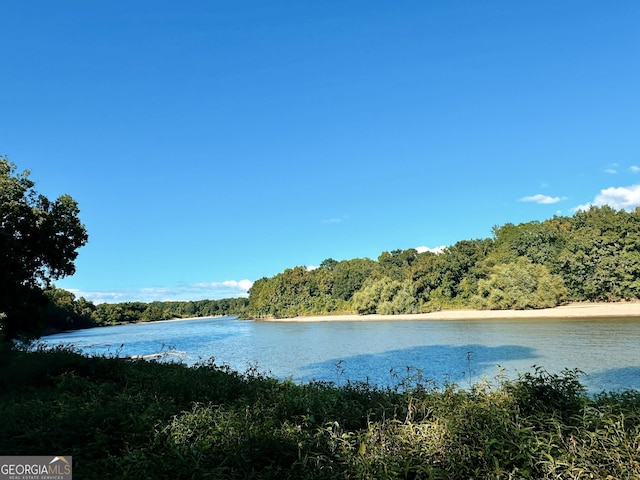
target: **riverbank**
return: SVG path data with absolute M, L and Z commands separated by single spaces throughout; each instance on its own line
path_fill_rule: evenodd
M 261 319 L 261 321 L 278 322 L 313 322 L 348 321 L 379 321 L 400 320 L 404 321 L 415 320 L 471 320 L 516 319 L 544 319 L 601 318 L 640 317 L 640 302 L 629 302 L 601 303 L 586 302 L 582 303 L 574 303 L 552 308 L 529 310 L 445 310 L 434 312 L 417 314 L 383 315 L 376 314 L 368 315 L 337 315 L 315 316 L 304 316 L 288 318 L 270 319 Z
M 60 451 L 73 457 L 74 478 L 120 479 L 125 478 L 323 479 L 368 478 L 508 478 L 535 479 L 568 478 L 640 478 L 637 447 L 640 434 L 640 393 L 634 391 L 587 397 L 574 370 L 552 375 L 541 369 L 512 381 L 503 380 L 494 389 L 481 384 L 467 390 L 452 385 L 441 390 L 412 374 L 395 389 L 380 389 L 368 383 L 337 386 L 325 381 L 299 385 L 289 380 L 282 382 L 251 371 L 243 374 L 207 363 L 195 369 L 179 364 L 106 357 L 87 357 L 64 349 L 28 351 L 1 346 L 0 354 L 0 410 L 2 414 L 0 450 L 17 456 Z

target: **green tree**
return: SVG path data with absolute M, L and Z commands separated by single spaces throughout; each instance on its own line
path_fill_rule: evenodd
M 515 225 L 508 223 L 500 227 L 494 227 L 493 231 L 495 238 L 495 246 L 492 257 L 499 263 L 506 263 L 514 261 L 520 257 L 527 257 L 534 263 L 550 266 L 555 262 L 566 241 L 566 234 L 571 222 L 565 217 L 555 217 L 542 223 L 536 221 Z
M 484 278 L 485 272 L 482 266 L 492 248 L 492 241 L 488 239 L 482 240 L 463 240 L 448 248 L 442 253 L 437 255 L 429 252 L 419 254 L 417 261 L 413 263 L 411 275 L 416 291 L 416 295 L 423 311 L 430 311 L 438 308 L 456 306 L 465 306 L 468 299 L 477 290 L 477 283 L 480 278 Z
M 511 263 L 494 265 L 488 279 L 481 279 L 478 284 L 478 295 L 476 299 L 479 306 L 483 308 L 496 309 L 529 309 L 553 307 L 561 303 L 566 298 L 567 292 L 561 276 L 551 274 L 545 266 L 531 263 L 529 259 L 522 257 Z
M 76 201 L 68 195 L 61 195 L 54 202 L 36 192 L 28 171 L 17 173 L 16 166 L 5 157 L 0 157 L 0 309 L 5 315 L 0 322 L 4 338 L 9 339 L 21 336 L 37 336 L 42 326 L 38 310 L 44 303 L 43 290 L 53 281 L 75 273 L 75 261 L 78 249 L 87 243 L 88 237 L 84 226 L 78 218 L 79 211 Z
M 410 281 L 397 282 L 389 289 L 389 293 L 385 297 L 385 293 L 383 289 L 383 296 L 384 300 L 378 305 L 378 313 L 385 315 L 407 314 L 418 313 L 418 304 L 415 293 L 415 289 Z
M 378 258 L 378 263 L 383 275 L 399 281 L 406 279 L 409 275 L 409 270 L 411 266 L 418 258 L 418 253 L 416 249 L 411 249 L 403 250 L 397 249 L 390 252 L 383 252 Z
M 319 268 L 329 270 L 333 269 L 339 262 L 332 258 L 328 258 L 324 260 L 321 263 Z
M 49 331 L 53 332 L 91 327 L 96 325 L 92 319 L 92 314 L 96 307 L 93 303 L 88 301 L 82 297 L 77 301 L 74 294 L 66 290 L 57 288 L 53 285 L 44 291 L 44 295 L 47 301 L 43 311 L 43 322 L 44 332 Z
M 271 301 L 272 297 L 271 278 L 264 277 L 255 281 L 249 291 L 249 311 L 250 315 L 260 318 L 270 316 L 272 313 L 272 305 Z
M 571 298 L 578 300 L 595 300 L 614 301 L 622 299 L 634 299 L 640 296 L 640 210 L 629 213 L 623 210 L 617 211 L 607 206 L 576 212 L 572 220 L 572 229 L 569 234 L 564 248 L 558 257 L 557 270 L 562 275 L 569 290 Z
M 311 274 L 306 267 L 297 266 L 288 269 L 270 278 L 263 278 L 255 282 L 249 292 L 249 314 L 256 317 L 267 316 L 272 316 L 277 318 L 302 315 L 307 313 L 313 309 L 315 299 L 312 293 L 313 284 L 310 280 Z
M 382 292 L 386 285 L 393 281 L 388 278 L 384 278 L 376 281 L 373 281 L 362 287 L 362 289 L 356 292 L 351 300 L 352 307 L 358 314 L 365 315 L 377 313 L 378 306 L 381 300 Z
M 332 267 L 333 279 L 332 296 L 335 298 L 349 301 L 354 294 L 359 290 L 370 276 L 376 267 L 376 262 L 368 258 L 355 258 L 357 259 L 345 260 L 340 262 Z
M 415 295 L 415 290 L 411 282 L 407 280 L 403 282 L 386 277 L 371 282 L 366 285 L 359 291 L 355 293 L 352 299 L 352 308 L 360 314 L 372 314 L 376 313 L 386 315 L 417 313 L 417 301 Z

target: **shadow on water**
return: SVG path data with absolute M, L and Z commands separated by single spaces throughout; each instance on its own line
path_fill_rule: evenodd
M 597 393 L 604 391 L 609 392 L 629 390 L 636 390 L 640 391 L 640 366 L 625 367 L 605 370 L 588 374 L 581 378 L 581 382 L 585 385 L 590 392 Z
M 303 382 L 314 381 L 328 381 L 340 384 L 350 382 L 364 381 L 380 386 L 396 386 L 404 379 L 419 372 L 423 378 L 440 386 L 447 383 L 455 383 L 466 387 L 468 382 L 475 382 L 483 376 L 492 377 L 498 374 L 500 363 L 512 360 L 533 360 L 538 357 L 533 348 L 514 345 L 488 346 L 477 344 L 467 345 L 426 345 L 374 354 L 363 354 L 342 358 L 338 358 L 310 364 L 303 368 L 303 376 L 295 379 Z

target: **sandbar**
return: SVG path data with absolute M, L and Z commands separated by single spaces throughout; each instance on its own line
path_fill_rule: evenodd
M 640 317 L 640 302 L 614 302 L 610 303 L 580 302 L 560 306 L 552 308 L 524 310 L 443 310 L 429 313 L 411 314 L 387 315 L 374 314 L 366 315 L 350 314 L 340 315 L 304 316 L 285 318 L 270 318 L 260 319 L 260 321 L 279 322 L 319 322 L 342 321 L 389 321 L 398 320 L 402 321 L 417 320 L 463 320 L 524 319 L 564 319 L 611 318 Z

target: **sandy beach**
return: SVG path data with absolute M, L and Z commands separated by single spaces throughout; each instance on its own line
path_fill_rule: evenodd
M 261 321 L 280 322 L 316 322 L 339 321 L 378 321 L 401 320 L 469 320 L 484 319 L 488 320 L 495 319 L 551 319 L 640 317 L 640 302 L 620 302 L 616 303 L 574 303 L 553 308 L 533 310 L 449 310 L 420 314 L 392 315 L 338 315 L 316 316 L 303 316 L 290 318 L 272 319 L 261 319 Z

